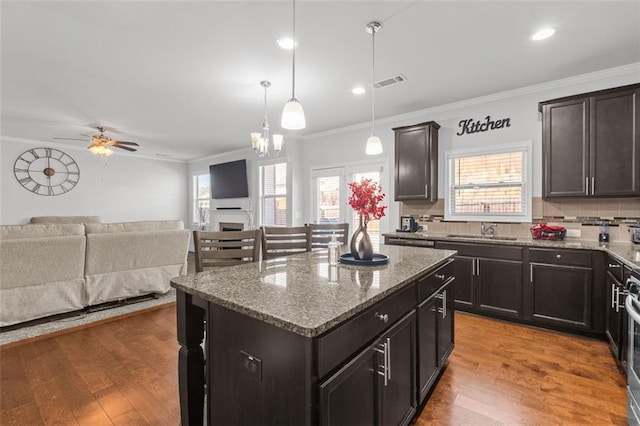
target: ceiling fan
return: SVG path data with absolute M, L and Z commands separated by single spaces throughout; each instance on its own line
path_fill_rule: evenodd
M 80 135 L 89 138 L 92 143 L 87 148 L 95 155 L 100 155 L 111 156 L 114 152 L 110 147 L 115 147 L 132 152 L 138 151 L 131 146 L 139 146 L 138 143 L 132 142 L 114 140 L 104 135 L 105 128 L 101 126 L 97 126 L 96 128 L 101 134 L 91 136 L 82 134 Z M 67 140 L 76 140 L 85 141 L 85 139 L 69 138 L 54 138 L 52 139 Z

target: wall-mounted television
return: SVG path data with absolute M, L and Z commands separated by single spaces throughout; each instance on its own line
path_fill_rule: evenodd
M 236 161 L 209 165 L 211 195 L 212 199 L 241 198 L 248 197 L 248 185 L 246 167 L 246 159 Z

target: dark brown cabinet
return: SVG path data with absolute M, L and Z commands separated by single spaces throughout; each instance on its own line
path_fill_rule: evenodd
M 593 289 L 591 252 L 584 251 L 530 248 L 529 253 L 529 284 L 527 288 L 528 317 L 533 322 L 542 325 L 552 325 L 562 328 L 575 329 L 589 331 L 593 331 L 592 312 Z
M 416 315 L 413 311 L 397 323 L 377 340 L 357 355 L 342 368 L 319 386 L 320 425 L 351 425 L 355 424 L 382 425 L 397 425 L 408 424 L 416 411 L 415 391 L 415 349 Z
M 438 181 L 438 130 L 440 126 L 435 122 L 431 121 L 416 125 L 394 128 L 395 136 L 395 201 L 414 200 L 420 200 L 437 201 Z
M 436 242 L 436 248 L 456 250 L 455 273 L 456 280 L 455 291 L 455 305 L 457 309 L 479 313 L 486 313 L 502 317 L 520 318 L 522 311 L 522 283 L 523 267 L 522 256 L 523 248 L 515 247 L 462 243 Z
M 606 302 L 606 314 L 605 333 L 610 345 L 611 350 L 615 358 L 626 368 L 627 350 L 627 346 L 628 317 L 625 306 L 625 301 L 627 294 L 624 284 L 626 280 L 630 275 L 630 269 L 626 267 L 612 257 L 608 257 L 607 265 L 606 280 L 607 293 Z
M 543 117 L 543 197 L 619 197 L 640 196 L 640 84 L 595 92 L 540 103 Z
M 428 394 L 445 365 L 448 358 L 454 347 L 454 290 L 456 282 L 453 265 L 449 264 L 432 274 L 442 287 L 429 294 L 423 293 L 426 298 L 420 304 L 417 309 L 418 313 L 418 403 L 422 403 Z M 420 287 L 427 285 L 426 281 L 429 277 L 418 282 Z

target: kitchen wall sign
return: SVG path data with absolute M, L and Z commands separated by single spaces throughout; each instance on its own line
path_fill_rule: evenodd
M 491 120 L 491 116 L 487 115 L 483 121 L 479 120 L 475 121 L 471 118 L 466 120 L 461 120 L 459 123 L 460 131 L 455 134 L 460 136 L 466 134 L 471 134 L 481 132 L 485 132 L 489 130 L 494 130 L 499 129 L 505 127 L 510 127 L 510 118 L 506 118 L 495 120 Z

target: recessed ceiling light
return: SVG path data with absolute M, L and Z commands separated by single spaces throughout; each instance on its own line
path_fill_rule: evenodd
M 537 41 L 545 39 L 550 37 L 555 33 L 555 29 L 551 28 L 545 28 L 540 30 L 533 34 L 531 38 L 532 40 Z
M 352 93 L 358 95 L 365 93 L 365 88 L 360 86 L 359 86 L 352 88 Z
M 278 46 L 283 49 L 289 50 L 293 49 L 294 45 L 294 40 L 291 38 L 282 37 L 284 38 L 279 38 L 277 41 Z M 296 48 L 298 46 L 298 42 L 296 40 L 295 45 Z

